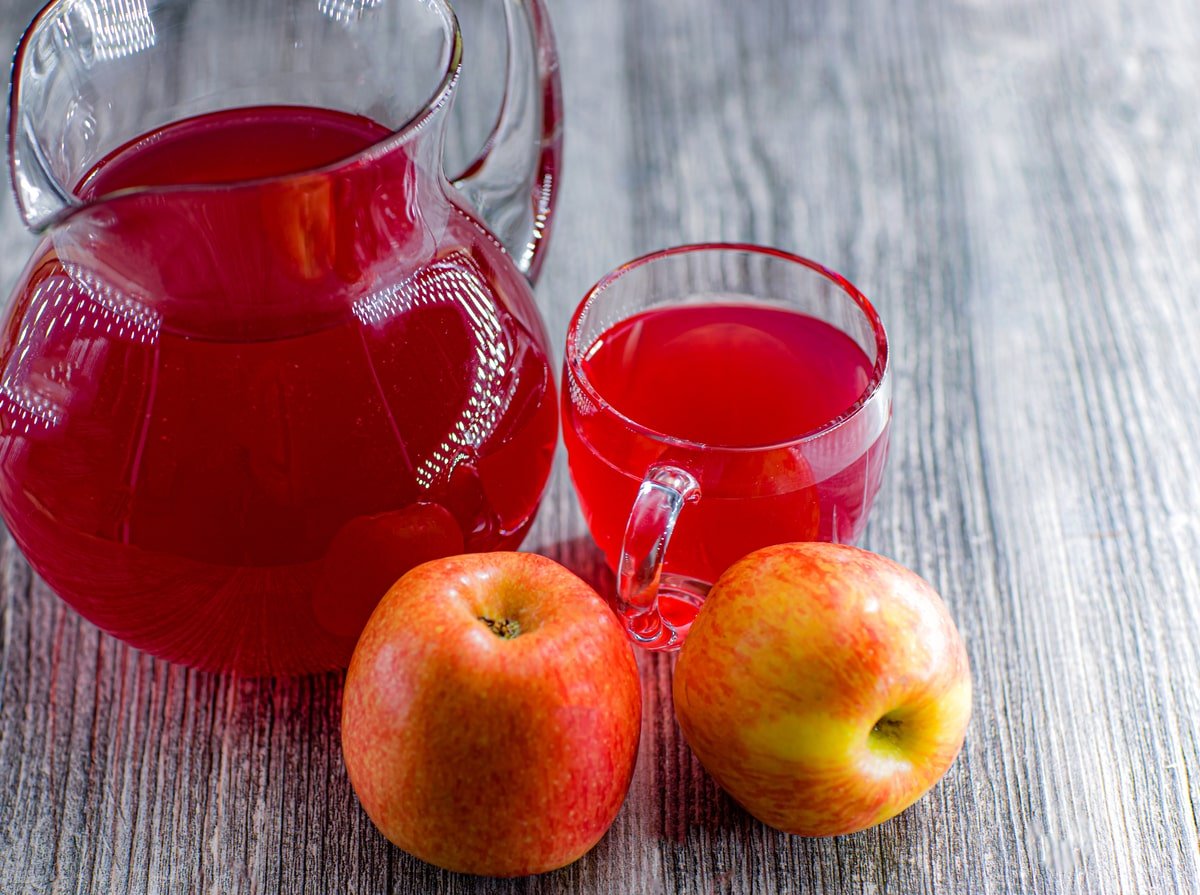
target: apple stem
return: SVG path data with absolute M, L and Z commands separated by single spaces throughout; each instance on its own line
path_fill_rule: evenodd
M 498 636 L 504 639 L 512 639 L 520 634 L 520 625 L 515 619 L 504 619 L 496 620 L 481 616 L 480 615 L 479 620 L 484 622 L 491 631 Z

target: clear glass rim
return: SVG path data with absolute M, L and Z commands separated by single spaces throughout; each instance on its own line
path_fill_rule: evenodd
M 756 453 L 790 448 L 815 441 L 842 427 L 860 415 L 880 397 L 889 374 L 889 356 L 887 336 L 880 316 L 869 300 L 849 280 L 825 266 L 796 254 L 770 247 L 746 243 L 714 242 L 680 245 L 647 253 L 623 264 L 602 277 L 585 295 L 571 317 L 566 336 L 565 363 L 569 374 L 597 407 L 640 435 L 672 447 L 701 452 Z M 831 282 L 852 300 L 866 316 L 875 339 L 876 357 L 871 378 L 858 400 L 837 417 L 784 441 L 757 445 L 739 446 L 702 443 L 671 435 L 640 423 L 617 410 L 597 389 L 587 376 L 583 364 L 586 347 L 581 344 L 580 332 L 583 316 L 591 305 L 628 273 L 665 258 L 690 253 L 721 253 L 758 255 L 777 261 L 804 267 Z
M 44 229 L 74 211 L 112 198 L 132 195 L 186 192 L 216 192 L 229 191 L 333 172 L 361 161 L 369 161 L 407 142 L 426 127 L 433 118 L 450 100 L 461 71 L 463 49 L 460 24 L 452 8 L 445 0 L 424 0 L 425 5 L 436 9 L 444 19 L 450 40 L 450 52 L 436 87 L 422 106 L 405 122 L 386 136 L 362 149 L 323 165 L 283 174 L 216 184 L 169 184 L 121 189 L 92 200 L 83 200 L 74 192 L 73 185 L 58 183 L 56 178 L 50 177 L 66 207 L 37 229 Z M 36 14 L 23 33 L 14 54 L 9 95 L 8 126 L 9 179 L 11 188 L 20 196 L 11 164 L 18 138 L 21 82 L 27 54 L 34 36 L 42 31 L 47 21 L 62 8 L 77 0 L 49 0 Z

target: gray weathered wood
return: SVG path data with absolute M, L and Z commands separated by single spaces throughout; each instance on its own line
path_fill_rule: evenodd
M 943 593 L 965 633 L 976 679 L 975 715 L 964 754 L 931 795 L 894 821 L 859 835 L 817 842 L 787 837 L 759 825 L 719 792 L 687 750 L 671 717 L 669 659 L 643 656 L 645 715 L 641 755 L 630 796 L 612 831 L 590 855 L 559 873 L 512 883 L 481 881 L 435 871 L 387 845 L 357 806 L 339 758 L 339 676 L 251 682 L 198 674 L 152 660 L 99 633 L 52 597 L 6 539 L 0 559 L 0 892 L 972 892 L 1195 892 L 1200 890 L 1200 394 L 1194 352 L 1200 336 L 1200 8 L 1188 0 L 1135 4 L 1106 0 L 911 3 L 675 0 L 574 3 L 553 2 L 567 96 L 567 153 L 555 241 L 539 291 L 550 332 L 560 342 L 573 304 L 601 273 L 635 254 L 671 243 L 720 238 L 766 242 L 809 255 L 844 272 L 876 301 L 892 334 L 896 401 L 891 467 L 866 542 L 926 575 Z M 527 547 L 559 559 L 603 588 L 612 584 L 582 525 L 561 458 Z M 10 198 L 0 202 L 0 286 L 7 291 L 30 249 Z M 36 2 L 0 0 L 0 47 L 11 48 Z

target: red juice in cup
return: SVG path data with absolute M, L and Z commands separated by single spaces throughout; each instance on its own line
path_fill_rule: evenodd
M 844 280 L 807 261 L 748 247 L 698 247 L 664 253 L 626 266 L 597 286 L 581 306 L 569 332 L 564 387 L 564 429 L 572 475 L 589 529 L 619 578 L 618 588 L 652 588 L 656 610 L 618 594 L 618 609 L 629 619 L 661 618 L 676 635 L 665 635 L 652 624 L 651 646 L 677 646 L 708 586 L 732 563 L 754 549 L 777 543 L 811 540 L 853 542 L 860 536 L 884 470 L 890 419 L 885 337 L 873 308 Z

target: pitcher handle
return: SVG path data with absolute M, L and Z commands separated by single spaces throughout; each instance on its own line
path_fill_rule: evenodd
M 669 619 L 664 618 L 659 606 L 659 595 L 664 582 L 663 561 L 676 523 L 684 505 L 700 497 L 700 485 L 692 474 L 678 467 L 660 464 L 649 467 L 634 502 L 623 540 L 617 577 L 617 609 L 631 637 L 643 647 L 659 649 L 675 646 L 686 632 L 677 630 Z M 699 582 L 689 582 L 682 590 L 691 591 Z
M 544 0 L 505 0 L 508 52 L 505 91 L 496 125 L 477 157 L 452 183 L 467 197 L 531 283 L 535 283 L 544 259 L 558 187 L 557 177 L 562 147 L 562 100 L 558 56 Z

